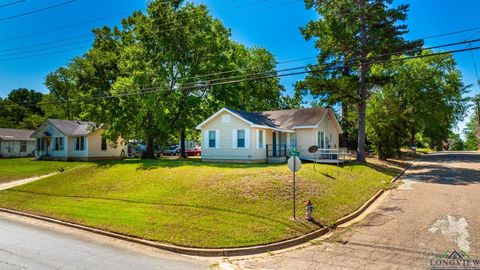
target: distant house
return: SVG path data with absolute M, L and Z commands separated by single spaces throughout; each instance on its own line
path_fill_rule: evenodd
M 255 112 L 248 112 L 223 108 L 198 125 L 197 129 L 201 130 L 202 138 L 202 159 L 208 161 L 235 162 L 284 162 L 291 148 L 296 147 L 302 159 L 311 159 L 316 158 L 314 153 L 307 151 L 312 146 L 316 146 L 320 149 L 334 149 L 338 148 L 339 135 L 342 130 L 332 110 L 324 107 L 302 109 Z
M 0 128 L 0 157 L 22 157 L 33 156 L 35 148 L 35 140 L 30 137 L 35 130 L 13 129 Z
M 104 129 L 93 122 L 69 120 L 48 119 L 31 135 L 35 140 L 36 148 L 35 157 L 39 159 L 56 160 L 76 160 L 89 161 L 98 160 L 121 159 L 125 154 L 123 139 L 119 138 L 116 147 L 112 147 L 103 135 Z

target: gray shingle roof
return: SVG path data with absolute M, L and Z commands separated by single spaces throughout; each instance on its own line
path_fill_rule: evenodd
M 63 133 L 68 136 L 78 136 L 87 135 L 91 133 L 97 126 L 96 123 L 92 122 L 85 121 L 69 120 L 49 119 L 47 120 L 51 123 Z
M 0 139 L 3 140 L 25 140 L 30 141 L 34 140 L 34 139 L 30 137 L 34 131 L 35 130 L 16 129 L 0 128 Z
M 318 124 L 328 111 L 328 108 L 322 107 L 315 107 L 313 108 L 296 109 L 286 110 L 282 110 L 258 112 L 247 112 L 238 110 L 228 109 L 229 110 L 248 121 L 254 124 L 259 125 L 282 129 L 290 130 L 295 127 L 304 126 L 313 126 Z

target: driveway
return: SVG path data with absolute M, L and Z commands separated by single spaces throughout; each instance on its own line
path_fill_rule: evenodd
M 269 255 L 258 258 L 248 258 L 232 261 L 238 268 L 271 269 L 429 269 L 429 260 L 450 251 L 463 250 L 473 258 L 480 260 L 480 153 L 441 153 L 427 155 L 414 165 L 403 177 L 399 187 L 386 195 L 384 201 L 365 219 L 349 228 L 339 228 L 329 240 L 300 249 L 276 255 Z
M 62 226 L 6 214 L 0 212 L 0 269 L 89 269 L 112 269 L 116 270 L 127 269 L 207 269 L 211 263 L 204 259 L 184 256 L 115 239 Z

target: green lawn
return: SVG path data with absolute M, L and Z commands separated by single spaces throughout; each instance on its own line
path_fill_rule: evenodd
M 286 165 L 244 165 L 203 163 L 199 161 L 163 160 L 126 160 L 111 162 L 103 162 L 76 169 L 8 190 L 0 191 L 0 207 L 8 208 L 46 216 L 152 240 L 185 246 L 204 247 L 238 247 L 273 242 L 298 236 L 318 228 L 318 226 L 303 219 L 304 214 L 303 201 L 310 198 L 315 206 L 314 217 L 323 224 L 331 224 L 337 219 L 355 210 L 380 189 L 389 188 L 389 181 L 397 171 L 378 165 L 350 165 L 343 168 L 329 165 L 318 165 L 315 172 L 312 164 L 304 164 L 297 178 L 297 212 L 301 219 L 298 223 L 290 220 L 292 208 L 291 191 L 291 174 Z
M 50 161 L 37 161 L 30 158 L 10 158 L 8 159 L 0 159 L 0 183 L 2 183 L 20 179 L 43 175 L 58 171 L 59 168 L 67 169 L 72 168 L 83 165 L 89 163 L 79 162 L 72 162 Z

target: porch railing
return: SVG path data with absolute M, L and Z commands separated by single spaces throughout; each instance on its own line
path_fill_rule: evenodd
M 283 144 L 277 144 L 275 145 L 271 144 L 267 144 L 266 147 L 267 158 L 270 157 L 286 157 L 287 155 L 287 145 Z

